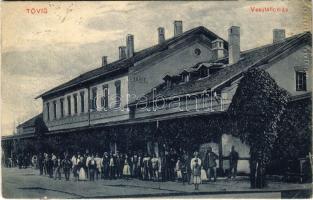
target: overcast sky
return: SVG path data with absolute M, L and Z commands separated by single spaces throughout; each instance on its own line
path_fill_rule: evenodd
M 145 2 L 2 2 L 2 63 L 1 67 L 2 111 L 1 131 L 3 135 L 12 134 L 14 126 L 43 111 L 41 99 L 35 100 L 36 96 L 47 90 L 64 82 L 82 73 L 100 66 L 101 56 L 106 55 L 110 63 L 118 58 L 118 46 L 125 45 L 125 37 L 128 32 L 135 35 L 135 50 L 139 50 L 157 43 L 157 28 L 162 25 L 165 29 L 166 38 L 173 37 L 173 20 L 182 20 L 184 31 L 200 25 L 205 27 L 227 40 L 227 29 L 232 25 L 237 25 L 241 27 L 241 49 L 245 50 L 272 42 L 272 28 L 285 28 L 287 37 L 310 29 L 304 22 L 309 20 L 304 18 L 304 7 L 308 6 L 308 14 L 311 9 L 309 1 L 286 1 L 262 2 L 247 2 L 243 1 L 231 2 Z M 282 13 L 255 13 L 251 12 L 251 7 L 281 7 L 288 8 L 288 12 Z M 31 14 L 26 10 L 32 8 L 46 8 L 48 12 L 40 14 Z

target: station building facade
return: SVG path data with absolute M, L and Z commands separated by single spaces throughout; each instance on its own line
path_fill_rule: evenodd
M 27 134 L 28 139 L 37 141 L 41 148 L 47 147 L 51 143 L 55 144 L 52 148 L 73 151 L 87 149 L 98 152 L 109 151 L 113 152 L 142 151 L 160 154 L 168 148 L 196 150 L 203 154 L 210 145 L 219 156 L 218 168 L 222 170 L 228 167 L 227 156 L 232 145 L 236 147 L 240 156 L 238 171 L 249 173 L 249 147 L 236 138 L 226 127 L 227 110 L 237 89 L 244 72 L 252 68 L 260 68 L 266 70 L 277 83 L 281 87 L 288 91 L 292 98 L 297 100 L 311 99 L 312 65 L 311 56 L 311 33 L 305 32 L 286 38 L 284 29 L 275 29 L 273 33 L 273 43 L 245 51 L 240 51 L 240 40 L 245 39 L 240 37 L 240 27 L 233 26 L 228 29 L 228 37 L 227 41 L 204 27 L 200 26 L 184 32 L 182 21 L 174 21 L 174 36 L 166 40 L 165 31 L 163 27 L 157 28 L 158 44 L 140 51 L 135 51 L 135 45 L 134 36 L 129 34 L 126 38 L 126 45 L 118 48 L 119 60 L 107 64 L 107 56 L 102 56 L 102 66 L 79 76 L 38 96 L 43 101 L 42 128 Z M 1 139 L 9 145 L 19 137 L 11 136 Z

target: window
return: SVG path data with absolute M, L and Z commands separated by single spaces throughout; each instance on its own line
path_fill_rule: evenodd
M 189 80 L 189 73 L 185 73 L 183 74 L 182 75 L 182 81 L 184 82 L 188 82 Z
M 116 93 L 116 103 L 115 107 L 120 107 L 121 101 L 121 81 L 119 80 L 117 81 L 115 81 Z
M 46 103 L 47 117 L 48 122 L 50 119 L 50 106 L 49 102 Z
M 170 79 L 166 79 L 166 85 L 169 89 L 172 85 L 172 83 Z
M 64 98 L 60 99 L 60 110 L 61 118 L 65 117 L 64 116 L 64 99 L 62 99 Z
M 201 50 L 198 48 L 197 47 L 194 51 L 195 55 L 199 56 L 201 54 Z
M 208 71 L 210 70 L 205 67 L 202 67 L 200 70 L 200 78 L 202 78 L 208 76 Z
M 307 90 L 306 85 L 306 72 L 304 71 L 296 71 L 296 90 L 299 91 L 305 91 Z
M 69 96 L 67 97 L 68 109 L 68 115 L 71 115 L 71 96 Z
M 91 99 L 92 97 L 91 102 L 91 108 L 92 110 L 96 110 L 97 106 L 96 102 L 97 104 L 97 89 L 95 86 L 93 89 L 92 87 L 92 90 Z
M 101 108 L 102 106 L 105 110 L 108 109 L 108 85 L 106 84 L 104 85 L 103 86 L 103 96 L 101 100 Z
M 80 95 L 81 109 L 81 113 L 84 113 L 85 111 L 84 99 L 85 95 L 84 91 L 83 91 L 79 93 L 81 94 Z
M 57 112 L 56 114 L 57 111 L 56 108 L 56 101 L 53 101 L 53 118 L 56 119 Z
M 78 104 L 77 99 L 78 101 L 77 96 L 77 94 L 75 94 L 73 95 L 74 101 L 74 114 L 77 114 L 78 113 L 77 109 L 78 110 L 77 106 Z

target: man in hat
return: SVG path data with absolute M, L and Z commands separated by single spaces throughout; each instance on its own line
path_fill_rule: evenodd
M 70 160 L 68 155 L 66 154 L 64 159 L 62 161 L 62 165 L 66 181 L 69 181 L 70 175 L 70 171 L 72 164 L 71 160 Z
M 103 177 L 101 178 L 105 179 L 108 179 L 109 177 L 109 168 L 110 158 L 107 152 L 104 152 L 102 160 L 102 173 Z
M 208 181 L 211 181 L 211 172 L 213 172 L 214 183 L 216 180 L 216 168 L 217 164 L 216 159 L 219 157 L 212 151 L 212 147 L 209 147 L 207 152 L 205 156 L 204 163 L 204 169 L 207 171 Z
M 236 178 L 237 172 L 237 167 L 239 156 L 238 152 L 236 151 L 234 146 L 232 146 L 229 156 L 229 164 L 230 162 L 229 174 L 228 178 Z
M 109 165 L 110 173 L 110 179 L 115 179 L 116 177 L 116 155 L 112 153 L 110 155 Z

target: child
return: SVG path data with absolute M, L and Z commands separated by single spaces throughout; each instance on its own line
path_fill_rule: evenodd
M 199 185 L 201 182 L 201 167 L 198 163 L 198 161 L 199 160 L 195 159 L 195 163 L 192 170 L 193 174 L 193 182 L 195 185 L 195 190 L 198 190 L 199 189 Z
M 188 182 L 188 177 L 187 179 L 188 175 L 188 170 L 186 161 L 183 160 L 181 169 L 182 175 L 182 181 L 184 186 L 185 182 Z
M 202 166 L 201 169 L 201 176 L 200 174 L 201 179 L 201 183 L 202 183 L 206 181 L 208 181 L 207 175 L 205 170 Z
M 177 181 L 181 181 L 182 179 L 182 164 L 180 158 L 178 158 L 175 169 L 177 177 Z

